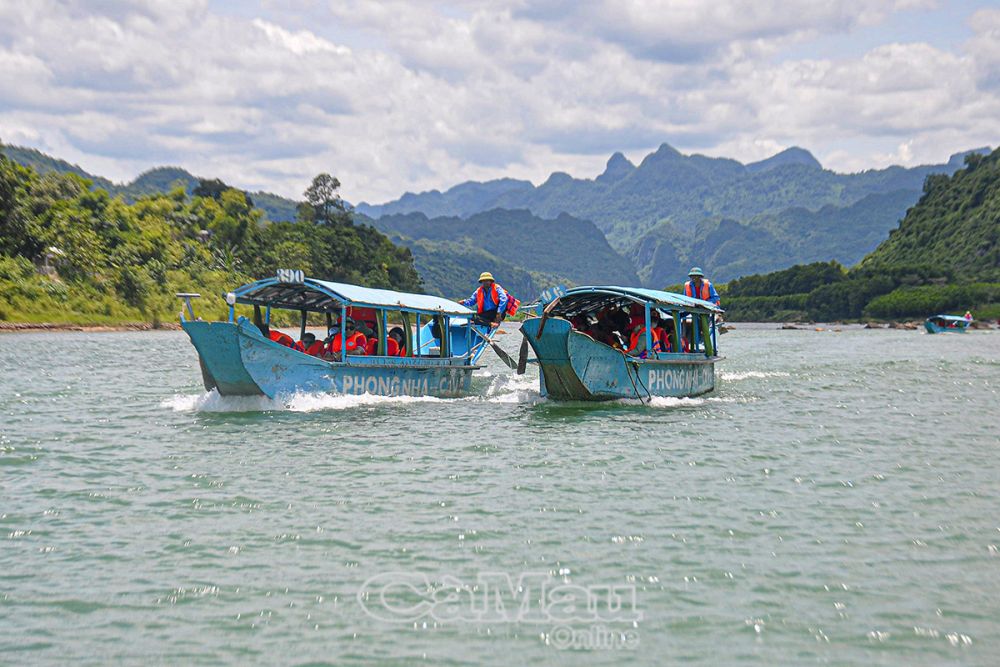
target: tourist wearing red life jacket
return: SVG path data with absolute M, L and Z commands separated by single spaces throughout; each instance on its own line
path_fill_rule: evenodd
M 347 317 L 343 332 L 338 331 L 329 339 L 329 343 L 325 350 L 325 356 L 339 357 L 343 349 L 344 336 L 346 335 L 346 349 L 348 355 L 365 355 L 366 351 L 367 339 L 364 334 L 356 330 L 355 321 Z
M 646 330 L 644 322 L 644 316 L 633 316 L 630 323 L 631 334 L 629 348 L 626 352 L 630 355 L 645 358 L 650 355 L 646 345 Z M 650 315 L 651 326 L 650 333 L 653 353 L 662 351 L 662 344 L 663 330 L 659 328 L 659 317 L 655 312 Z
M 399 327 L 395 327 L 390 330 L 386 340 L 387 346 L 387 355 L 391 356 L 406 357 L 405 336 L 403 329 Z
M 300 341 L 295 343 L 294 348 L 295 349 L 311 356 L 318 356 L 322 353 L 323 347 L 323 341 L 317 341 L 315 334 L 308 332 L 302 336 Z
M 484 326 L 497 327 L 507 315 L 515 313 L 520 302 L 512 296 L 502 287 L 496 284 L 491 272 L 483 272 L 479 278 L 480 285 L 468 299 L 458 302 L 470 309 L 476 307 L 476 315 L 473 319 L 475 324 L 479 324 Z
M 295 342 L 293 338 L 275 329 L 270 329 L 268 333 L 269 339 L 280 344 L 290 348 L 295 348 Z
M 692 267 L 689 273 L 689 279 L 684 286 L 684 295 L 690 297 L 699 299 L 710 302 L 720 307 L 720 298 L 714 287 L 704 276 L 702 270 L 698 267 Z
M 391 337 L 387 337 L 386 342 L 386 356 L 392 357 L 399 356 L 399 351 L 400 347 L 398 343 Z

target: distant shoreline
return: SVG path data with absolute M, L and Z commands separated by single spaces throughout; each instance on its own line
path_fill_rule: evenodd
M 148 322 L 128 322 L 114 325 L 57 323 L 34 323 L 0 322 L 0 334 L 13 333 L 29 333 L 62 332 L 70 331 L 95 333 L 96 332 L 152 331 L 173 331 L 182 329 L 178 323 L 170 322 L 160 323 L 156 326 Z

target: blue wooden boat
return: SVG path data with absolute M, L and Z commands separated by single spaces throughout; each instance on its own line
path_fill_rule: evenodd
M 181 310 L 181 325 L 199 354 L 205 388 L 226 395 L 262 395 L 272 398 L 297 392 L 453 397 L 469 394 L 472 374 L 493 333 L 490 328 L 472 323 L 473 312 L 456 302 L 438 297 L 362 287 L 307 278 L 299 271 L 281 270 L 277 276 L 247 284 L 226 295 L 229 311 L 229 321 L 209 322 L 196 318 L 190 299 L 197 294 L 178 294 L 185 299 L 187 314 Z M 375 312 L 378 343 L 373 355 L 349 355 L 345 339 L 337 359 L 323 359 L 275 342 L 268 337 L 272 310 L 283 309 L 298 312 L 301 324 L 299 339 L 304 338 L 309 321 L 324 334 L 336 322 L 345 322 L 354 307 Z M 403 325 L 406 356 L 386 356 L 389 321 Z M 235 315 L 236 304 L 253 306 L 254 319 Z
M 654 397 L 692 397 L 712 391 L 715 386 L 714 364 L 723 358 L 717 355 L 716 324 L 722 309 L 709 302 L 663 291 L 613 286 L 595 286 L 570 289 L 544 307 L 542 315 L 526 320 L 520 330 L 535 353 L 540 367 L 541 394 L 557 399 L 594 401 L 620 399 L 648 400 Z M 598 340 L 574 326 L 573 322 L 594 321 L 600 314 L 626 309 L 645 319 L 645 350 L 653 350 L 640 358 Z M 667 325 L 672 342 L 671 350 L 683 350 L 682 341 L 687 341 L 690 352 L 655 352 L 650 332 L 651 316 L 655 312 Z
M 928 318 L 924 324 L 926 330 L 928 334 L 943 333 L 965 333 L 972 321 L 960 316 L 946 315 L 939 314 Z

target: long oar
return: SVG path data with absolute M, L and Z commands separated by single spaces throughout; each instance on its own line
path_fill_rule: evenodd
M 522 336 L 522 338 L 517 365 L 516 372 L 517 375 L 522 375 L 525 373 L 526 369 L 528 353 L 528 341 L 526 336 Z
M 504 351 L 500 347 L 487 337 L 480 332 L 475 326 L 470 325 L 476 334 L 490 345 L 493 350 L 498 356 L 511 370 L 515 370 L 517 366 L 516 362 Z

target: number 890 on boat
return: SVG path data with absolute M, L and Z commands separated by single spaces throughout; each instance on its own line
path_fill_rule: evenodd
M 304 273 L 302 270 L 282 269 L 278 269 L 276 273 L 277 280 L 279 283 L 292 284 L 300 284 L 304 282 Z

